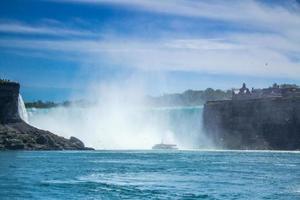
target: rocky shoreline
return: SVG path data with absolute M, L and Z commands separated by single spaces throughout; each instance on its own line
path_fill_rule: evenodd
M 19 83 L 11 82 L 7 81 L 3 82 L 3 80 L 0 84 L 0 150 L 66 150 L 94 150 L 91 148 L 85 147 L 84 143 L 77 138 L 73 137 L 69 139 L 56 135 L 48 131 L 38 129 L 28 124 L 21 119 L 18 108 L 19 100 L 18 101 L 20 87 Z
M 94 149 L 85 147 L 83 142 L 78 139 L 74 137 L 67 139 L 63 137 L 58 136 L 48 131 L 41 130 L 31 126 L 24 122 L 20 121 L 15 123 L 0 124 L 0 150 L 92 150 Z

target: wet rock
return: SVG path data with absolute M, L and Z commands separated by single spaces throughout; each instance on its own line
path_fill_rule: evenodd
M 81 148 L 84 148 L 84 143 L 77 138 L 72 136 L 70 138 L 70 142 L 77 146 Z
M 46 137 L 43 135 L 41 135 L 37 137 L 39 138 L 36 139 L 36 143 L 39 144 L 43 145 L 48 143 L 46 142 L 48 141 Z
M 48 131 L 41 130 L 34 127 L 28 124 L 21 119 L 18 112 L 18 101 L 20 85 L 18 83 L 6 81 L 2 81 L 0 84 L 0 150 L 91 150 L 91 148 L 86 148 L 82 142 L 78 138 L 71 137 L 70 140 L 56 135 Z
M 63 137 L 58 136 L 48 131 L 41 130 L 31 126 L 26 123 L 22 121 L 21 122 L 5 124 L 0 124 L 0 130 L 2 130 L 0 133 L 0 150 L 93 150 L 90 148 L 86 148 L 83 142 L 78 139 L 74 137 L 67 139 Z
M 25 148 L 25 146 L 22 140 L 15 138 L 11 139 L 6 139 L 5 142 L 5 147 L 10 150 L 21 150 Z

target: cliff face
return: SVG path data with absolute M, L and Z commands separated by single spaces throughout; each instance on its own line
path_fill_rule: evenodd
M 20 116 L 19 118 L 18 109 L 18 100 L 20 85 L 17 83 L 11 82 L 7 82 L 9 83 L 2 83 L 0 86 L 0 123 L 5 123 L 22 121 L 21 120 Z
M 0 85 L 0 150 L 88 150 L 91 148 L 86 148 L 82 142 L 78 139 L 74 137 L 67 139 L 56 135 L 48 131 L 41 130 L 31 126 L 23 121 L 19 116 L 18 107 L 18 99 L 20 86 L 18 83 L 10 82 L 1 82 Z
M 235 100 L 208 102 L 204 105 L 203 121 L 206 132 L 215 142 L 218 146 L 229 149 L 263 149 L 286 150 L 300 150 L 300 97 L 295 98 L 272 98 L 243 100 Z

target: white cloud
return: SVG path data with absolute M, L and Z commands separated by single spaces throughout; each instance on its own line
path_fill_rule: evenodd
M 296 45 L 290 44 L 288 40 L 280 39 L 276 37 L 264 40 L 258 35 L 251 35 L 251 43 L 246 36 L 237 35 L 234 43 L 227 39 L 195 39 L 191 40 L 181 39 L 164 39 L 156 41 L 130 40 L 76 40 L 62 40 L 58 41 L 48 40 L 0 40 L 0 46 L 5 47 L 21 49 L 28 49 L 40 51 L 44 50 L 67 54 L 82 55 L 79 57 L 87 62 L 102 62 L 111 63 L 123 66 L 146 70 L 172 70 L 195 71 L 210 73 L 244 75 L 286 77 L 299 78 L 300 70 L 299 63 L 294 62 L 280 50 L 277 43 L 272 44 L 273 40 L 276 41 L 281 40 L 280 46 L 285 50 L 295 50 L 299 52 L 299 49 L 296 49 Z
M 205 38 L 198 36 L 189 37 L 188 33 L 183 37 L 174 37 L 174 33 L 166 37 L 145 40 L 138 38 L 133 39 L 125 36 L 119 37 L 110 35 L 101 39 L 90 39 L 72 40 L 68 39 L 50 40 L 0 39 L 0 46 L 12 49 L 29 49 L 37 51 L 43 51 L 62 52 L 66 55 L 81 55 L 74 58 L 81 59 L 85 62 L 106 63 L 146 70 L 173 70 L 196 71 L 210 73 L 278 77 L 299 78 L 300 70 L 300 60 L 293 59 L 291 55 L 300 55 L 300 14 L 293 9 L 300 11 L 298 7 L 286 7 L 278 5 L 265 5 L 252 0 L 238 1 L 188 1 L 176 0 L 172 1 L 128 0 L 64 0 L 64 2 L 106 4 L 114 4 L 120 6 L 125 6 L 129 9 L 140 9 L 155 12 L 192 17 L 201 17 L 235 23 L 248 28 L 251 32 L 240 32 L 236 31 L 222 35 L 221 29 L 217 37 Z M 13 26 L 9 28 L 3 26 L 2 30 L 21 31 L 49 33 L 60 32 L 50 27 L 34 27 Z M 78 34 L 76 30 L 72 30 L 74 35 Z M 161 28 L 155 32 L 163 31 Z M 79 30 L 78 35 L 83 34 Z
M 108 4 L 127 7 L 125 8 L 135 10 L 135 9 L 144 10 L 150 12 L 159 13 L 189 17 L 198 17 L 222 21 L 225 22 L 235 23 L 245 27 L 248 27 L 254 31 L 260 31 L 271 32 L 281 34 L 294 39 L 300 40 L 300 5 L 294 0 L 288 0 L 283 4 L 274 3 L 264 4 L 254 0 L 245 0 L 241 1 L 235 0 L 227 0 L 229 1 L 217 0 L 206 1 L 200 0 L 166 0 L 162 1 L 144 0 L 60 0 L 59 2 L 79 3 L 86 4 Z
M 89 36 L 93 36 L 96 34 L 94 33 L 89 31 L 72 29 L 61 27 L 55 27 L 47 25 L 39 26 L 34 26 L 17 22 L 0 22 L 0 32 L 8 33 L 29 34 L 47 35 L 62 36 L 83 36 L 81 37 Z
M 245 0 L 241 1 L 235 0 L 230 0 L 226 1 L 220 0 L 213 0 L 209 1 L 199 0 L 166 0 L 162 1 L 144 0 L 53 0 L 51 1 L 88 4 L 107 4 L 123 6 L 133 10 L 135 9 L 146 10 L 150 12 L 154 12 L 177 15 L 191 17 L 204 17 L 212 19 L 217 19 L 221 20 L 245 22 L 254 25 L 264 24 L 270 27 L 284 19 L 286 25 L 300 25 L 300 20 L 295 20 L 295 18 L 300 19 L 299 11 L 299 7 L 297 4 L 293 4 L 294 0 L 287 0 L 287 3 L 283 6 L 269 3 L 269 5 L 260 3 L 254 0 Z M 292 12 L 293 8 L 297 11 Z M 289 7 L 285 6 L 289 5 Z

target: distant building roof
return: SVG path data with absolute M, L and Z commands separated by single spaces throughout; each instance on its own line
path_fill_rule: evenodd
M 253 87 L 251 91 L 247 88 L 245 83 L 243 83 L 242 88 L 238 89 L 233 89 L 232 95 L 232 99 L 234 100 L 251 99 L 263 98 L 274 97 L 280 97 L 299 96 L 300 98 L 300 90 L 299 86 L 295 85 L 287 84 L 279 85 L 275 83 L 274 83 L 272 87 L 260 89 L 254 89 Z

